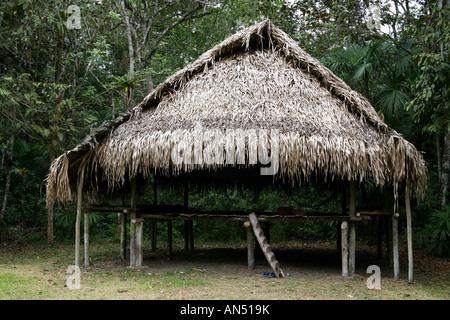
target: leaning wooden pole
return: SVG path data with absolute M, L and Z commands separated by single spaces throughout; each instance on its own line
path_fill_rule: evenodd
M 348 247 L 349 255 L 349 261 L 348 265 L 349 271 L 349 276 L 354 276 L 355 272 L 355 262 L 356 240 L 356 229 L 355 222 L 351 221 L 349 224 L 349 243 Z M 355 218 L 356 212 L 356 182 L 353 180 L 351 180 L 349 190 L 350 199 L 349 208 L 349 214 L 350 218 Z
M 284 278 L 285 276 L 280 266 L 278 261 L 276 259 L 274 254 L 271 249 L 271 246 L 267 243 L 267 239 L 265 238 L 264 233 L 260 225 L 256 214 L 253 212 L 249 214 L 250 222 L 256 239 L 258 242 L 268 262 L 271 266 L 277 278 L 282 277 Z
M 134 176 L 131 181 L 131 189 L 130 210 L 131 208 L 130 217 L 130 266 L 135 268 L 136 264 L 136 245 L 135 247 L 136 241 L 136 224 L 132 222 L 136 220 L 136 179 Z
M 83 201 L 82 196 L 84 180 L 84 166 L 82 166 L 81 169 L 78 174 L 77 200 L 77 209 L 75 229 L 75 264 L 78 268 L 80 265 L 80 238 L 81 220 Z
M 407 230 L 407 236 L 408 258 L 408 278 L 409 283 L 413 283 L 414 279 L 413 278 L 413 255 L 412 234 L 412 223 L 410 202 L 410 198 L 409 189 L 407 185 L 405 192 L 405 204 L 406 208 Z

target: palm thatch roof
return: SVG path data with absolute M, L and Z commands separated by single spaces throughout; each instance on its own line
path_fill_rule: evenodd
M 154 90 L 135 108 L 112 121 L 107 122 L 87 137 L 81 144 L 63 154 L 52 163 L 47 180 L 47 203 L 73 200 L 80 171 L 85 175 L 85 194 L 99 194 L 123 187 L 131 177 L 146 178 L 156 172 L 168 176 L 200 170 L 215 170 L 226 166 L 249 167 L 268 158 L 275 169 L 275 178 L 289 183 L 302 182 L 320 173 L 328 182 L 337 179 L 361 181 L 370 177 L 377 185 L 391 184 L 395 186 L 406 183 L 421 198 L 426 192 L 426 167 L 421 153 L 410 143 L 383 122 L 367 99 L 352 89 L 317 60 L 302 50 L 294 40 L 266 19 L 233 35 L 200 56 L 197 60 L 171 76 Z

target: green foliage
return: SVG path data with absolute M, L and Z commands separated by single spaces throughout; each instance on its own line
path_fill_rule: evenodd
M 424 128 L 425 131 L 434 132 L 441 129 L 448 130 L 450 115 L 447 102 L 449 98 L 448 77 L 450 70 L 450 66 L 448 58 L 448 44 L 450 41 L 450 27 L 448 21 L 448 8 L 439 8 L 437 4 L 427 4 L 424 9 L 429 9 L 430 13 L 424 10 L 424 15 L 427 15 L 427 21 L 425 27 L 413 27 L 412 32 L 416 39 L 422 43 L 425 50 L 415 53 L 414 57 L 419 69 L 419 74 L 413 85 L 415 96 L 413 100 L 407 105 L 407 110 L 412 111 L 416 120 L 419 121 L 424 118 L 428 119 L 428 123 Z M 424 19 L 423 16 L 418 19 Z
M 89 213 L 89 230 L 90 238 L 94 240 L 99 239 L 106 239 L 117 240 L 116 228 L 117 226 L 117 215 L 113 213 L 112 214 L 96 213 Z M 56 239 L 61 241 L 68 240 L 73 240 L 75 234 L 76 212 L 74 208 L 58 208 L 55 213 L 54 217 L 55 233 Z M 83 220 L 82 224 L 84 224 L 84 217 Z
M 0 155 L 3 161 L 0 171 L 0 199 L 4 199 L 7 170 L 5 163 L 8 147 L 8 137 L 15 136 L 8 205 L 2 225 L 21 225 L 44 230 L 47 222 L 45 203 L 45 180 L 50 160 L 79 143 L 89 133 L 103 122 L 125 110 L 129 90 L 134 89 L 133 104 L 139 103 L 148 93 L 150 79 L 155 86 L 228 36 L 247 26 L 267 18 L 294 38 L 305 50 L 321 60 L 348 84 L 368 98 L 386 122 L 424 152 L 429 168 L 429 193 L 423 203 L 414 207 L 418 229 L 429 221 L 440 234 L 432 236 L 436 241 L 449 234 L 440 229 L 446 210 L 435 212 L 439 167 L 436 163 L 437 148 L 435 139 L 421 133 L 448 130 L 449 119 L 448 102 L 448 47 L 449 39 L 448 8 L 441 8 L 431 1 L 419 2 L 416 9 L 410 8 L 407 12 L 395 11 L 395 5 L 404 5 L 406 1 L 352 0 L 347 1 L 309 0 L 300 1 L 222 0 L 195 2 L 186 0 L 174 1 L 125 1 L 135 28 L 133 38 L 136 44 L 147 36 L 146 44 L 136 51 L 136 66 L 131 75 L 129 68 L 130 59 L 123 14 L 119 3 L 109 0 L 100 1 L 78 0 L 69 3 L 80 6 L 82 29 L 68 29 L 66 24 L 68 3 L 59 1 L 7 0 L 0 3 Z M 210 189 L 190 191 L 190 206 L 202 210 L 276 211 L 279 206 L 291 206 L 309 211 L 340 212 L 340 197 L 336 190 L 321 190 L 310 186 L 296 190 L 265 189 L 259 192 L 233 187 L 224 190 Z M 334 239 L 336 223 L 313 223 L 301 224 L 277 223 L 272 226 L 272 241 L 291 239 Z M 194 221 L 194 228 L 198 241 L 231 240 L 245 240 L 245 231 L 241 223 Z M 74 208 L 55 207 L 55 231 L 58 239 L 69 239 L 73 236 Z M 91 214 L 91 234 L 116 239 L 116 215 Z M 382 24 L 393 31 L 388 34 L 368 28 L 368 10 L 372 5 L 380 8 Z M 183 204 L 182 192 L 175 188 L 158 190 L 158 204 Z M 374 202 L 387 203 L 386 195 L 366 182 L 366 191 Z M 173 222 L 174 238 L 181 240 L 184 226 L 182 222 Z M 158 229 L 158 238 L 165 241 L 167 225 L 163 223 Z M 445 241 L 432 246 L 432 251 L 446 251 Z M 147 33 L 145 28 L 153 12 L 157 12 Z M 190 18 L 179 23 L 179 17 L 192 11 Z M 147 201 L 152 204 L 154 195 L 148 194 Z
M 435 210 L 430 216 L 430 221 L 428 225 L 427 232 L 430 238 L 431 243 L 428 249 L 429 253 L 433 255 L 444 256 L 450 255 L 450 206 L 446 206 L 442 211 Z

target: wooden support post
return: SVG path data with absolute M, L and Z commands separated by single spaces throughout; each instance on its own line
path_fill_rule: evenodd
M 355 222 L 350 222 L 349 225 L 349 250 L 348 248 L 349 254 L 349 276 L 354 276 L 356 267 L 355 264 L 356 241 L 356 231 Z
M 167 253 L 169 257 L 172 255 L 172 221 L 170 220 L 167 221 L 168 235 L 168 242 Z
M 393 250 L 392 252 L 393 247 L 392 230 L 393 230 L 392 221 L 391 217 L 387 217 L 384 217 L 384 219 L 386 223 L 386 241 L 387 255 L 389 267 L 393 267 Z
M 76 216 L 75 235 L 75 264 L 78 268 L 80 265 L 80 239 L 81 217 L 83 204 L 82 199 L 82 193 L 84 181 L 84 166 L 83 166 L 78 174 L 77 200 L 77 212 Z
M 157 222 L 156 220 L 152 222 L 152 251 L 154 252 L 156 251 L 157 237 Z M 158 201 L 157 196 L 157 177 L 155 173 L 154 175 L 154 198 L 154 205 L 157 205 Z
M 143 256 L 143 223 L 142 219 L 137 219 L 131 224 L 135 224 L 135 265 L 136 267 L 140 267 L 142 266 Z
M 185 251 L 192 251 L 193 249 L 193 239 L 190 238 L 193 237 L 193 236 L 191 228 L 192 228 L 192 221 L 186 220 L 184 222 L 184 233 L 185 247 Z M 189 198 L 188 193 L 188 181 L 184 179 L 184 208 L 187 212 L 189 204 L 188 202 Z
M 152 221 L 152 250 L 153 252 L 156 251 L 157 237 L 157 221 Z
M 393 260 L 394 278 L 398 280 L 399 274 L 399 257 L 398 236 L 398 213 L 394 213 L 393 217 L 392 218 L 392 240 L 393 250 L 392 248 L 393 254 Z
M 336 233 L 337 231 L 336 246 L 337 254 L 340 255 L 342 251 L 342 236 L 341 225 L 338 220 L 336 225 L 337 227 Z
M 123 210 L 123 212 L 121 215 L 121 222 L 120 245 L 120 255 L 121 259 L 126 259 L 126 226 L 127 210 Z
M 184 220 L 184 233 L 185 247 L 185 251 L 189 251 L 189 222 L 188 220 Z
M 377 228 L 377 255 L 380 259 L 382 256 L 382 222 L 383 220 L 381 216 L 376 216 Z
M 87 213 L 84 213 L 84 258 L 85 262 L 84 263 L 85 267 L 88 267 L 90 263 L 89 250 L 89 213 L 85 212 Z
M 348 277 L 349 275 L 348 262 L 348 223 L 347 221 L 343 221 L 340 227 L 341 227 L 341 247 L 342 267 L 342 276 L 344 277 Z
M 345 181 L 342 181 L 342 185 L 341 202 L 341 214 L 343 215 L 347 215 L 347 188 L 346 190 L 347 185 Z M 338 221 L 337 226 L 337 253 L 340 254 L 342 250 L 342 245 L 341 241 L 342 239 L 341 230 L 341 225 Z
M 157 177 L 155 173 L 154 175 L 154 183 L 153 187 L 154 197 L 154 203 L 156 206 L 158 202 L 157 199 Z
M 355 272 L 355 262 L 356 240 L 356 229 L 355 222 L 350 222 L 349 225 L 349 250 L 348 248 L 349 254 L 349 276 L 354 276 Z M 356 183 L 353 179 L 350 183 L 349 194 L 350 192 L 350 197 L 349 214 L 350 218 L 355 218 L 356 212 Z
M 131 209 L 130 216 L 130 263 L 131 268 L 136 266 L 136 224 L 131 222 L 136 219 L 136 178 L 134 177 L 131 181 L 131 201 L 130 205 Z
M 189 251 L 194 251 L 194 239 L 193 226 L 193 222 L 194 221 L 190 220 L 188 225 L 189 241 Z
M 265 221 L 264 224 L 264 233 L 266 237 L 267 241 L 267 243 L 271 244 L 270 237 L 270 232 L 271 230 L 270 225 L 270 221 Z
M 249 221 L 246 221 L 244 224 L 247 230 L 247 248 L 248 268 L 250 270 L 254 270 L 255 268 L 255 239 L 254 235 L 253 230 Z
M 184 233 L 185 247 L 185 251 L 189 251 L 189 228 L 188 224 L 189 222 L 188 220 L 184 220 Z M 184 182 L 184 209 L 187 210 L 188 208 L 188 185 L 186 179 Z
M 188 182 L 186 179 L 184 182 L 184 208 L 187 209 L 188 209 L 189 202 L 188 189 Z
M 406 187 L 405 196 L 406 215 L 407 223 L 407 236 L 408 258 L 408 279 L 409 283 L 413 283 L 414 280 L 413 275 L 413 255 L 412 234 L 411 209 L 410 204 L 410 198 L 408 186 Z

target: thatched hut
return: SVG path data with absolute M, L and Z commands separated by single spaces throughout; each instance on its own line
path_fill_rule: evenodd
M 347 180 L 350 184 L 350 200 L 354 194 L 355 183 L 371 178 L 376 185 L 392 185 L 396 193 L 405 188 L 409 208 L 409 193 L 414 192 L 419 199 L 426 193 L 426 167 L 421 153 L 398 133 L 384 123 L 368 100 L 353 90 L 317 60 L 301 49 L 295 41 L 266 19 L 233 35 L 200 56 L 197 60 L 171 76 L 153 91 L 135 108 L 114 120 L 105 123 L 77 146 L 61 155 L 51 166 L 47 182 L 47 203 L 78 200 L 80 213 L 83 198 L 93 202 L 123 193 L 131 194 L 131 218 L 136 220 L 136 188 L 153 174 L 174 178 L 181 175 L 209 172 L 211 176 L 225 168 L 233 168 L 236 177 L 249 168 L 260 167 L 256 175 L 269 175 L 272 180 L 295 186 L 318 177 L 324 183 Z M 349 216 L 355 218 L 355 203 L 350 203 Z M 355 233 L 351 221 L 350 238 Z M 133 246 L 136 238 L 130 238 Z

